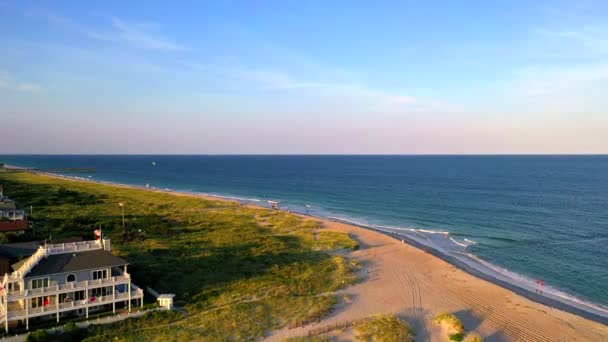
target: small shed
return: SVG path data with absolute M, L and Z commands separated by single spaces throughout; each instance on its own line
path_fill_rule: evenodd
M 172 310 L 173 308 L 173 299 L 175 296 L 175 294 L 162 294 L 157 297 L 157 300 L 159 304 L 159 306 L 168 310 Z

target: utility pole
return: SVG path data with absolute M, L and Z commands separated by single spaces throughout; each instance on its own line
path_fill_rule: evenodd
M 119 202 L 119 205 L 122 211 L 122 227 L 125 228 L 125 223 L 124 208 L 124 204 L 123 202 Z

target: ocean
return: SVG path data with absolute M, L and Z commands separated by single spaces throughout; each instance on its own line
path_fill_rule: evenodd
M 0 162 L 25 167 L 50 168 L 96 168 L 94 173 L 71 173 L 67 175 L 81 178 L 194 193 L 211 194 L 263 205 L 269 200 L 278 201 L 283 209 L 346 221 L 387 231 L 398 232 L 447 254 L 457 257 L 481 271 L 493 274 L 530 291 L 538 291 L 537 279 L 543 279 L 545 293 L 559 299 L 574 302 L 605 313 L 608 305 L 608 156 L 292 156 L 80 155 L 0 155 Z

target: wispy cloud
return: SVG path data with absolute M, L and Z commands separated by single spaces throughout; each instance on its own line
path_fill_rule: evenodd
M 147 49 L 170 51 L 176 51 L 185 50 L 184 46 L 173 42 L 158 33 L 147 32 L 146 28 L 150 25 L 138 23 L 131 23 L 113 16 L 111 20 L 113 28 L 116 30 L 117 36 L 120 40 L 128 43 L 134 46 Z
M 575 43 L 593 52 L 604 54 L 608 54 L 608 30 L 604 28 L 583 28 L 581 29 L 555 30 L 541 29 L 536 31 L 541 35 L 556 40 L 558 40 L 564 43 L 570 42 Z
M 523 69 L 517 72 L 514 84 L 515 92 L 520 95 L 529 96 L 556 95 L 562 93 L 566 94 L 581 89 L 596 82 L 608 80 L 608 65 L 560 68 L 542 67 L 532 67 Z
M 1 70 L 0 71 L 0 88 L 7 88 L 9 79 L 8 72 Z
M 608 85 L 608 27 L 599 26 L 575 27 L 567 29 L 536 29 L 531 32 L 538 40 L 539 49 L 546 46 L 557 47 L 565 54 L 570 56 L 571 60 L 546 60 L 543 64 L 536 61 L 515 69 L 510 80 L 506 82 L 511 94 L 518 96 L 533 97 L 540 97 L 549 96 L 547 100 L 554 104 L 558 95 L 560 101 L 573 100 L 578 97 L 595 92 L 599 89 Z
M 16 90 L 23 92 L 36 92 L 41 90 L 42 88 L 42 86 L 36 83 L 21 83 L 16 86 Z
M 8 72 L 4 70 L 0 70 L 0 89 L 17 91 L 24 92 L 34 92 L 42 90 L 42 86 L 38 83 L 24 82 L 16 82 L 12 81 L 11 77 L 10 77 Z
M 26 16 L 43 19 L 50 24 L 79 34 L 88 38 L 101 41 L 127 44 L 133 47 L 150 50 L 167 51 L 179 51 L 186 50 L 186 47 L 171 40 L 152 28 L 159 26 L 148 23 L 136 22 L 129 21 L 116 17 L 103 17 L 107 26 L 95 29 L 87 26 L 81 25 L 74 21 L 49 10 L 36 8 L 25 12 Z
M 312 80 L 296 77 L 286 72 L 269 69 L 234 67 L 221 67 L 195 63 L 182 63 L 185 67 L 199 72 L 206 77 L 216 78 L 219 83 L 223 81 L 237 89 L 247 89 L 268 92 L 285 92 L 292 93 L 297 92 L 298 95 L 330 98 L 340 101 L 345 101 L 351 104 L 363 105 L 367 109 L 382 111 L 396 111 L 415 108 L 420 109 L 431 104 L 423 102 L 410 95 L 376 89 L 357 82 L 351 82 L 328 80 Z

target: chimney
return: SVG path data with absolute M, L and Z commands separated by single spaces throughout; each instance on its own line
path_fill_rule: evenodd
M 111 251 L 111 246 L 110 239 L 103 239 L 102 242 L 103 249 L 109 252 Z

